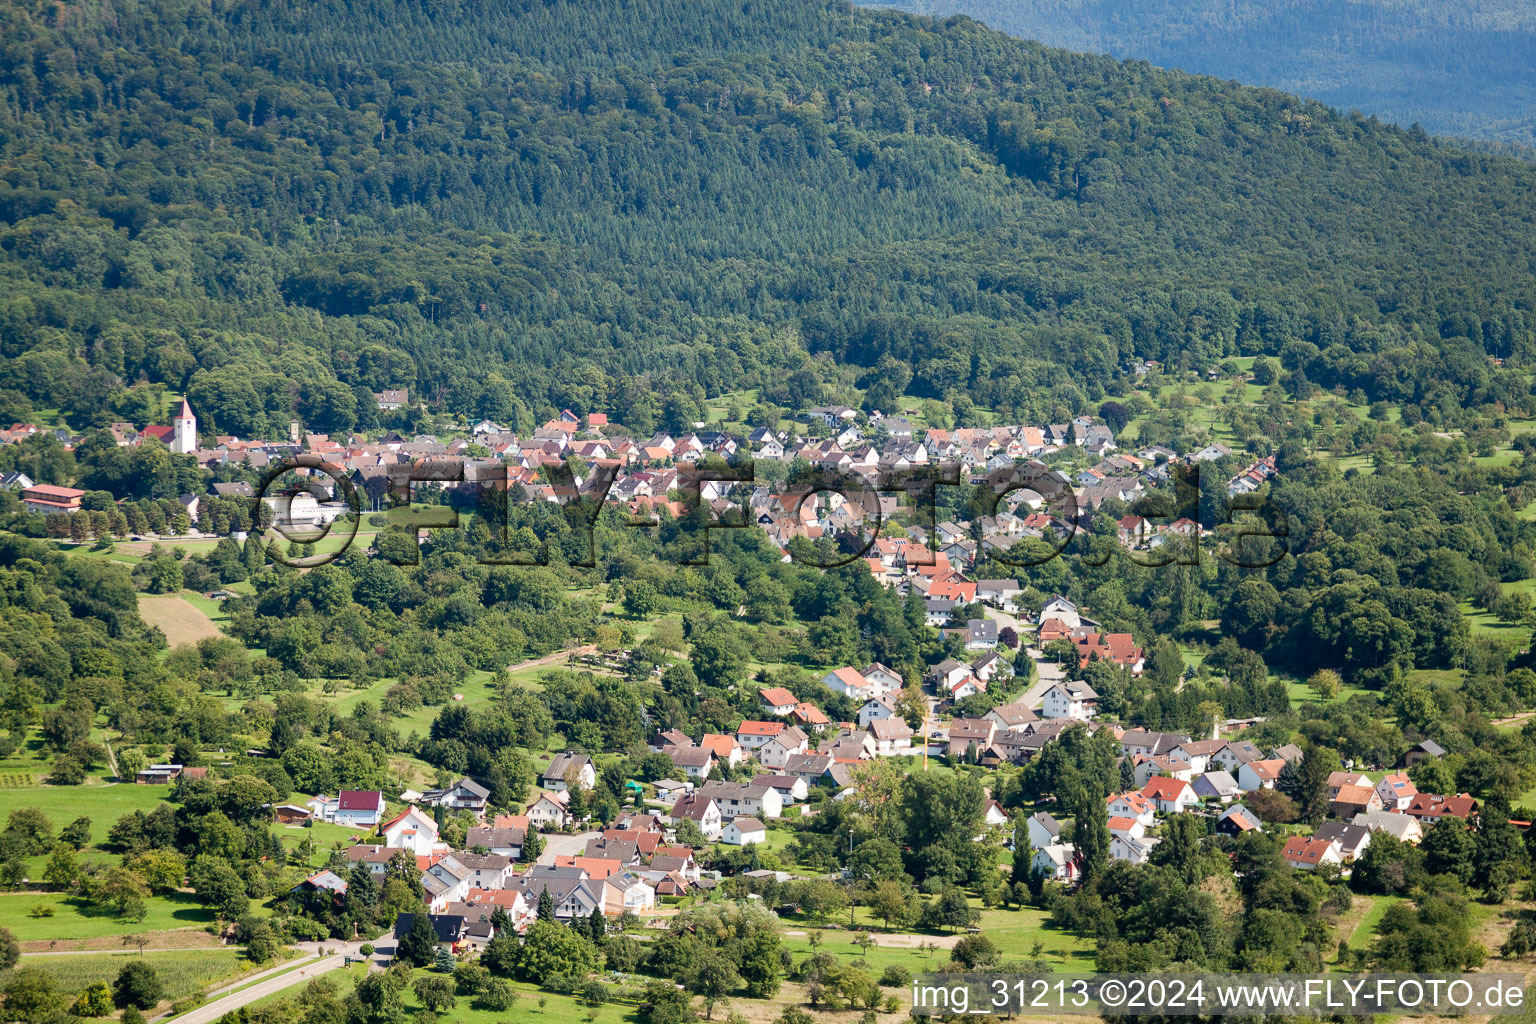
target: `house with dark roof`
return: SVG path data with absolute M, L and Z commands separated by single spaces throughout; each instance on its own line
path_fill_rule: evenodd
M 372 827 L 379 825 L 385 810 L 386 802 L 382 793 L 375 790 L 366 791 L 342 790 L 339 795 L 334 814 L 334 823 L 350 827 Z
M 554 757 L 544 771 L 540 781 L 543 788 L 556 792 L 564 792 L 568 787 L 568 780 L 574 779 L 586 790 L 594 789 L 596 782 L 595 766 L 588 755 L 571 751 L 566 751 Z

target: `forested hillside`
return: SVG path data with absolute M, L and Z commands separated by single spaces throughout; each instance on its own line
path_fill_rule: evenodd
M 806 404 L 880 377 L 918 396 L 958 396 L 1026 421 L 1081 412 L 1134 355 L 1194 367 L 1233 353 L 1277 352 L 1316 383 L 1421 406 L 1436 423 L 1492 402 L 1528 407 L 1527 377 L 1513 369 L 1534 350 L 1536 170 L 1269 91 L 1046 49 L 961 19 L 945 23 L 818 0 L 653 4 L 556 2 L 63 5 L 8 1 L 0 9 L 1 420 L 59 406 L 73 426 L 147 418 L 141 381 L 188 393 L 209 432 L 281 434 L 296 412 L 313 431 L 366 427 L 375 413 L 362 391 L 404 386 L 445 407 L 529 428 L 555 407 L 602 408 L 635 433 L 695 418 L 704 395 L 754 385 L 780 404 Z
M 1529 5 L 1511 0 L 1482 0 L 1453 4 L 1390 0 L 1270 0 L 1233 3 L 1225 0 L 1041 0 L 1024 4 L 1002 0 L 897 0 L 879 5 L 941 16 L 963 13 L 1009 33 L 1071 49 L 1147 60 L 1156 64 L 1283 89 L 1347 109 L 1358 109 L 1404 125 L 1420 123 L 1429 131 L 1531 145 L 1536 142 L 1536 17 Z

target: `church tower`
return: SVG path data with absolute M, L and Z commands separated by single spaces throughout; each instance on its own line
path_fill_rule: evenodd
M 179 413 L 173 420 L 173 433 L 171 451 L 177 454 L 189 454 L 197 450 L 197 420 L 184 397 Z

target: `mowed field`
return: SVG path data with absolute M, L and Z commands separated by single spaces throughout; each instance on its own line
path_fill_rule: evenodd
M 220 635 L 218 628 L 206 613 L 181 596 L 173 594 L 153 595 L 139 594 L 139 612 L 145 622 L 160 629 L 166 636 L 170 645 L 194 644 L 203 639 Z

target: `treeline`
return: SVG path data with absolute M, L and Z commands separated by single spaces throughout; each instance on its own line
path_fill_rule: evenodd
M 1112 55 L 1296 92 L 1342 108 L 1362 110 L 1402 125 L 1417 123 L 1434 132 L 1530 145 L 1536 142 L 1536 123 L 1530 118 L 1533 33 L 1536 29 L 1527 9 L 1510 0 L 1482 0 L 1449 8 L 1428 4 L 1294 0 L 1278 3 L 1157 2 L 1136 4 L 1125 0 L 1056 0 L 1022 5 L 983 0 L 884 0 L 879 4 L 934 16 L 965 14 L 1011 34 L 1074 50 Z
M 295 415 L 311 430 L 341 432 L 379 422 L 371 390 L 407 386 L 439 407 L 528 429 L 556 408 L 601 409 L 637 433 L 698 419 L 703 396 L 752 385 L 778 405 L 807 405 L 901 373 L 903 388 L 934 399 L 961 395 L 1012 418 L 1059 420 L 1094 404 L 1133 355 L 1199 368 L 1236 353 L 1285 353 L 1316 382 L 1422 406 L 1437 420 L 1461 406 L 1531 407 L 1525 377 L 1486 361 L 1530 356 L 1531 269 L 1511 256 L 1528 246 L 1533 169 L 1289 97 L 1014 41 L 964 20 L 941 23 L 810 0 L 647 7 L 558 3 L 429 12 L 415 4 L 203 7 L 165 3 L 56 17 L 12 2 L 0 56 L 0 244 L 8 288 L 0 310 L 0 401 L 14 420 L 57 406 L 76 427 L 146 417 L 164 391 L 188 393 L 207 432 L 282 436 Z

